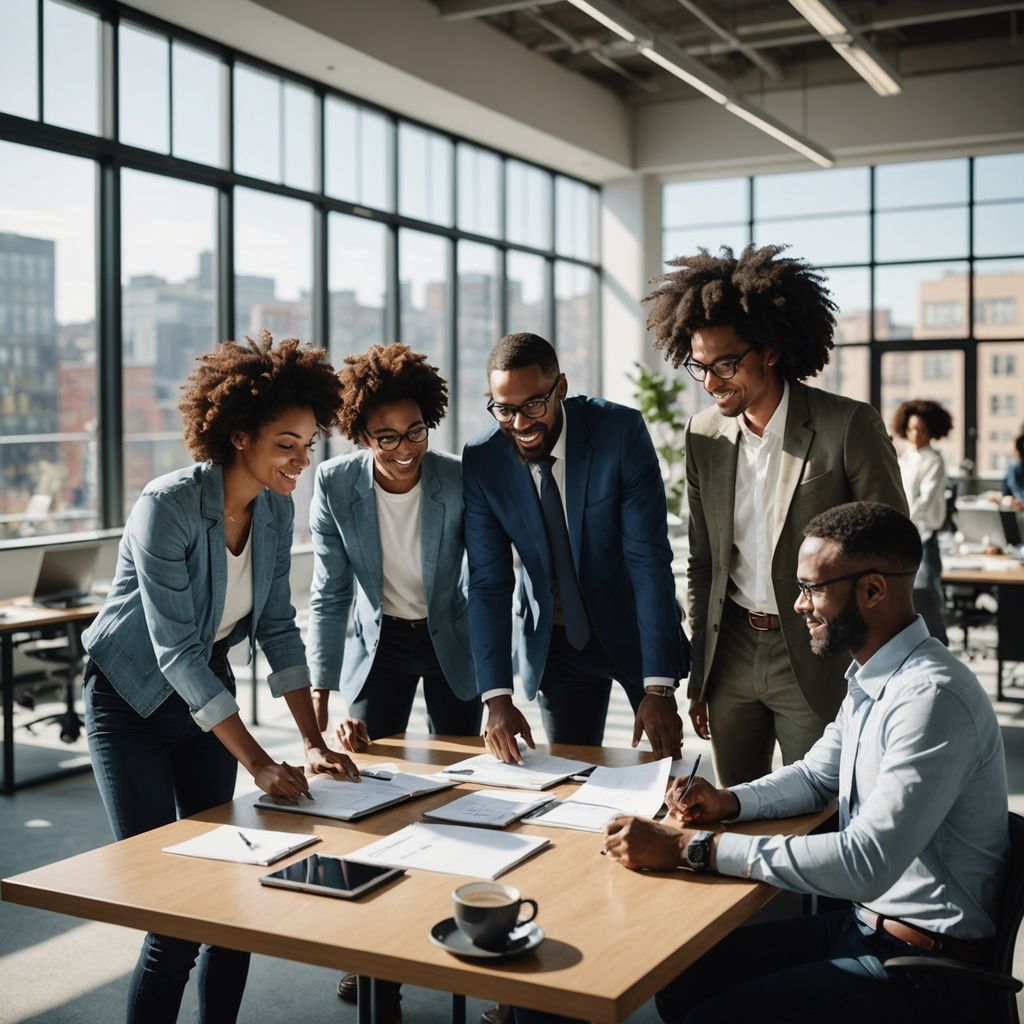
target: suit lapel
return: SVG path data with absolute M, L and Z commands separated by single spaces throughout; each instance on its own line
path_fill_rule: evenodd
M 728 508 L 712 509 L 710 517 L 706 515 L 708 533 L 718 538 L 717 554 L 726 566 L 730 565 L 733 542 L 734 512 L 739 436 L 739 426 L 737 419 L 721 417 L 717 438 L 724 440 L 730 447 L 722 452 L 720 440 L 712 444 L 711 487 L 710 494 L 728 496 Z
M 375 603 L 381 603 L 383 595 L 383 565 L 375 496 L 373 490 L 373 460 L 368 452 L 364 464 L 361 468 L 354 491 L 351 509 L 353 520 L 369 578 L 365 581 L 374 588 L 374 594 L 368 594 Z
M 422 570 L 426 600 L 429 609 L 432 599 L 432 592 L 442 535 L 444 528 L 445 509 L 441 489 L 441 482 L 434 470 L 432 455 L 428 452 L 421 463 L 421 548 Z
M 505 461 L 504 470 L 508 483 L 512 504 L 522 520 L 525 528 L 523 538 L 531 540 L 548 576 L 553 576 L 552 563 L 537 492 L 530 469 L 516 459 L 513 442 L 507 442 L 505 448 Z M 521 557 L 525 554 L 520 550 Z
M 775 504 L 772 547 L 773 552 L 777 545 L 786 521 L 793 496 L 801 476 L 814 433 L 811 427 L 806 386 L 795 382 L 790 384 L 789 406 L 784 434 Z
M 594 453 L 586 423 L 574 404 L 566 402 L 565 407 L 567 442 L 566 448 L 565 501 L 569 537 L 577 575 L 580 571 L 582 545 L 583 515 L 589 475 Z

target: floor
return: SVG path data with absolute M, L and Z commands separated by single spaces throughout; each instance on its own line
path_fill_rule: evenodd
M 142 936 L 136 931 L 0 903 L 0 1023 L 5 1024 L 104 1024 L 122 1019 L 127 983 Z M 110 842 L 109 830 L 91 774 L 85 773 L 20 791 L 12 797 L 0 797 L 0 878 Z M 337 972 L 257 955 L 253 961 L 240 1019 L 248 1024 L 274 1024 L 294 1020 L 355 1022 L 355 1009 L 335 996 Z M 997 706 L 1006 746 L 1012 809 L 1024 813 L 1024 705 L 1004 704 Z M 20 729 L 17 751 L 21 773 L 30 774 L 34 767 L 62 761 L 70 764 L 85 755 L 84 741 L 68 747 L 56 741 L 56 728 L 45 727 L 31 738 Z M 278 757 L 299 758 L 289 722 L 265 691 L 260 703 L 261 725 L 254 730 L 261 743 Z M 446 994 L 407 986 L 403 997 L 404 1019 L 411 1024 L 450 1020 L 450 1003 Z M 632 717 L 627 702 L 616 687 L 605 743 L 625 747 L 631 740 Z M 970 662 L 984 684 L 994 694 L 994 662 L 979 658 Z M 628 1024 L 654 1024 L 658 1019 L 651 1002 L 628 1018 Z M 179 1020 L 194 1020 L 194 986 L 190 986 Z M 469 999 L 467 1021 L 474 1024 L 488 1004 Z M 425 714 L 419 701 L 409 729 L 425 731 Z M 521 701 L 538 736 L 542 735 L 534 708 Z M 1022 941 L 1014 974 L 1024 978 L 1024 945 Z M 237 794 L 253 788 L 249 777 L 240 772 Z M 243 682 L 239 695 L 243 709 L 249 710 L 249 691 Z M 698 739 L 687 739 L 690 752 L 707 746 Z M 30 719 L 28 712 L 19 712 L 18 722 Z

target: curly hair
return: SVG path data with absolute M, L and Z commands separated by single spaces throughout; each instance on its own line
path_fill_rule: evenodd
M 678 269 L 651 279 L 662 284 L 641 301 L 652 302 L 645 325 L 655 333 L 655 345 L 676 368 L 691 354 L 691 335 L 708 327 L 731 326 L 746 343 L 759 352 L 768 345 L 780 355 L 776 365 L 782 377 L 793 382 L 815 375 L 827 364 L 833 344 L 836 305 L 824 285 L 824 277 L 802 260 L 778 257 L 787 247 L 773 244 L 758 249 L 749 244 L 737 260 L 731 248 L 723 245 L 717 257 L 702 247 L 696 255 L 678 257 L 667 262 Z
M 804 536 L 834 541 L 845 558 L 874 565 L 879 569 L 903 572 L 916 570 L 922 558 L 922 544 L 918 529 L 910 519 L 895 508 L 881 502 L 857 501 L 838 505 L 813 517 L 803 529 Z
M 326 360 L 326 349 L 304 348 L 296 338 L 287 339 L 275 345 L 269 331 L 263 329 L 255 341 L 247 337 L 244 344 L 231 341 L 220 342 L 213 351 L 197 357 L 198 366 L 189 374 L 181 388 L 178 407 L 184 426 L 184 443 L 195 460 L 223 464 L 230 462 L 235 453 L 230 438 L 238 431 L 255 436 L 263 426 L 288 410 L 297 407 L 307 407 L 313 412 L 319 436 L 326 437 L 337 424 L 341 407 L 338 379 L 333 368 Z
M 931 400 L 917 399 L 902 402 L 897 409 L 891 422 L 891 426 L 895 434 L 902 438 L 906 438 L 910 418 L 915 415 L 923 421 L 931 438 L 936 440 L 946 437 L 952 428 L 953 420 L 949 412 L 938 403 Z
M 430 365 L 425 354 L 413 352 L 408 345 L 394 343 L 386 345 L 373 345 L 366 353 L 347 357 L 339 374 L 343 407 L 339 419 L 340 430 L 353 442 L 357 442 L 364 431 L 369 412 L 378 405 L 409 399 L 419 406 L 425 425 L 433 430 L 444 418 L 448 404 L 447 383 L 439 374 L 436 367 Z

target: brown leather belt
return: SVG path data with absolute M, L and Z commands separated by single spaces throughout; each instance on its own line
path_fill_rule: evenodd
M 410 629 L 416 629 L 425 628 L 428 624 L 427 618 L 410 620 L 386 614 L 382 618 L 395 625 Z
M 746 613 L 748 622 L 751 627 L 757 630 L 761 631 L 780 630 L 780 619 L 778 615 L 770 613 L 756 612 L 748 610 Z
M 896 919 L 886 917 L 857 906 L 857 915 L 867 926 L 876 932 L 883 931 L 895 938 L 908 944 L 932 953 L 945 955 L 964 962 L 976 964 L 985 962 L 990 954 L 990 943 L 984 940 L 965 940 L 946 935 L 925 930 Z

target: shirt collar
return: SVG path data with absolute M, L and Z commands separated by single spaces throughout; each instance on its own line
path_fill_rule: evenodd
M 854 660 L 846 671 L 847 682 L 854 683 L 874 700 L 879 699 L 887 682 L 899 670 L 910 655 L 918 646 L 930 637 L 930 633 L 922 617 L 918 614 L 913 622 L 893 637 L 885 644 L 863 665 L 859 665 Z
M 788 407 L 790 388 L 788 380 L 784 380 L 783 394 L 777 406 L 765 427 L 763 433 L 760 437 L 751 430 L 742 414 L 738 418 L 739 427 L 745 439 L 757 443 L 783 437 L 788 413 Z

